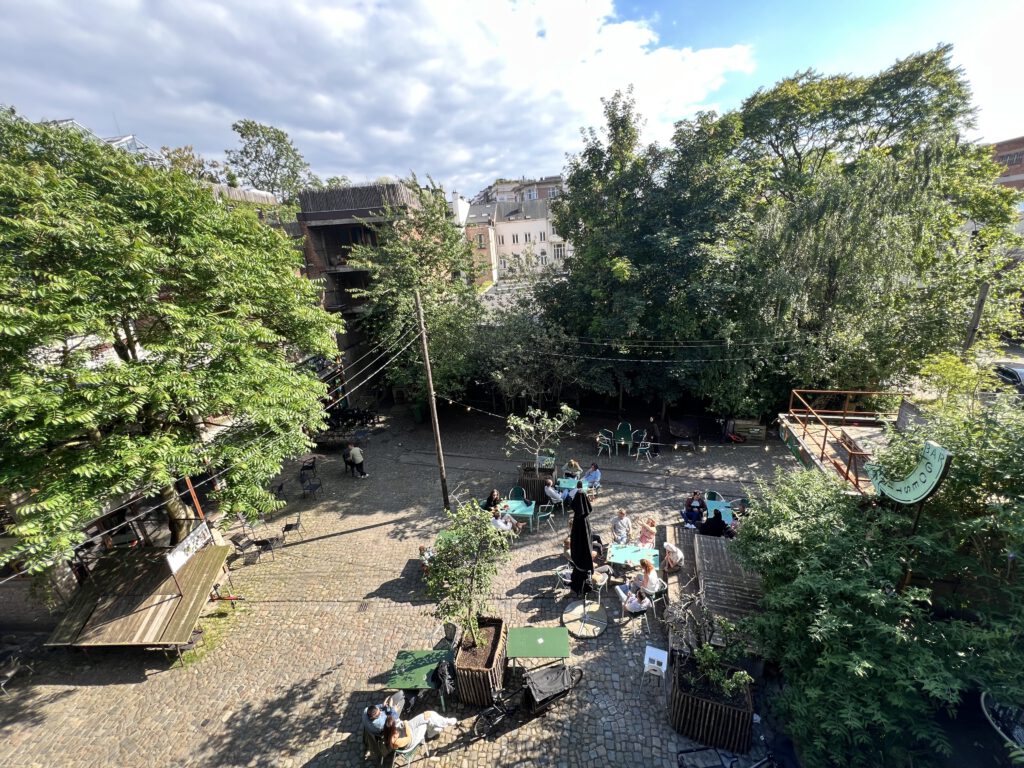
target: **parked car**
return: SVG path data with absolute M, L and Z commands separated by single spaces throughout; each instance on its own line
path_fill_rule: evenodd
M 1024 395 L 1024 364 L 1000 364 L 995 367 L 995 373 L 1002 382 L 1014 387 L 1020 394 Z

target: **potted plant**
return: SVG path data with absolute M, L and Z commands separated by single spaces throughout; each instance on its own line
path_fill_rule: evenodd
M 753 679 L 748 673 L 729 665 L 738 657 L 743 646 L 734 625 L 724 619 L 714 617 L 698 595 L 686 595 L 665 609 L 665 621 L 669 628 L 670 647 L 679 659 L 672 671 L 669 701 L 669 718 L 674 728 L 686 737 L 705 745 L 740 753 L 746 753 L 750 747 L 753 717 L 753 706 L 750 690 Z
M 528 408 L 525 417 L 510 415 L 507 419 L 507 455 L 511 456 L 513 449 L 525 449 L 533 458 L 532 462 L 523 464 L 520 470 L 519 483 L 527 492 L 528 497 L 535 500 L 541 498 L 545 478 L 555 475 L 554 457 L 552 449 L 558 445 L 563 437 L 571 434 L 571 429 L 580 414 L 563 402 L 554 414 L 549 416 L 546 412 L 535 408 Z
M 490 513 L 473 501 L 448 512 L 449 524 L 436 539 L 427 576 L 428 593 L 436 601 L 435 618 L 456 624 L 462 631 L 462 639 L 457 649 L 454 663 L 459 698 L 465 703 L 486 706 L 491 704 L 491 691 L 500 688 L 505 661 L 505 644 L 507 629 L 501 619 L 482 617 L 498 568 L 507 560 L 510 537 L 490 524 Z

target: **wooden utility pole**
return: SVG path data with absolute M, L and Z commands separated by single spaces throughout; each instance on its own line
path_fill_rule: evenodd
M 449 497 L 443 453 L 440 435 L 430 360 L 424 315 L 418 289 L 414 293 L 415 303 L 420 331 L 420 336 L 428 388 L 428 398 L 438 464 L 444 507 L 448 511 L 451 507 Z

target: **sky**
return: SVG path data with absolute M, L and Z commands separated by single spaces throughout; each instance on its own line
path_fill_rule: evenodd
M 33 121 L 73 117 L 103 137 L 131 133 L 152 147 L 189 145 L 213 160 L 238 144 L 230 124 L 245 117 L 284 128 L 320 177 L 344 174 L 355 183 L 414 172 L 470 196 L 498 177 L 537 177 L 561 172 L 567 155 L 582 148 L 581 128 L 602 126 L 601 98 L 632 85 L 647 141 L 666 141 L 674 123 L 699 111 L 736 109 L 748 95 L 800 70 L 867 75 L 942 42 L 954 44 L 954 62 L 964 69 L 974 91 L 978 125 L 971 139 L 995 141 L 1024 135 L 1024 102 L 1015 40 L 1024 26 L 1024 0 L 861 0 L 846 2 L 779 0 L 648 0 L 639 3 L 608 0 L 391 0 L 280 0 L 34 0 L 5 3 L 0 32 L 0 100 Z

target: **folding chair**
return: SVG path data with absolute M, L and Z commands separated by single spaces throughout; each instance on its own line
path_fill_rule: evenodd
M 300 476 L 304 474 L 317 476 L 316 465 L 316 458 L 315 456 L 305 460 L 300 468 Z
M 551 521 L 551 517 L 555 506 L 554 504 L 546 504 L 539 507 L 536 516 L 538 528 L 540 522 L 547 521 L 552 532 L 556 532 L 554 527 Z
M 305 498 L 316 493 L 322 493 L 322 482 L 319 478 L 304 478 L 302 485 L 302 497 Z
M 655 677 L 661 687 L 666 679 L 666 672 L 668 660 L 668 652 L 647 644 L 645 650 L 644 669 L 642 673 L 639 691 L 638 698 L 642 692 L 644 683 L 648 675 Z
M 284 525 L 282 531 L 282 542 L 286 538 L 287 534 L 294 531 L 300 535 L 300 539 L 304 540 L 304 536 L 302 534 L 301 509 L 293 522 L 289 522 Z

